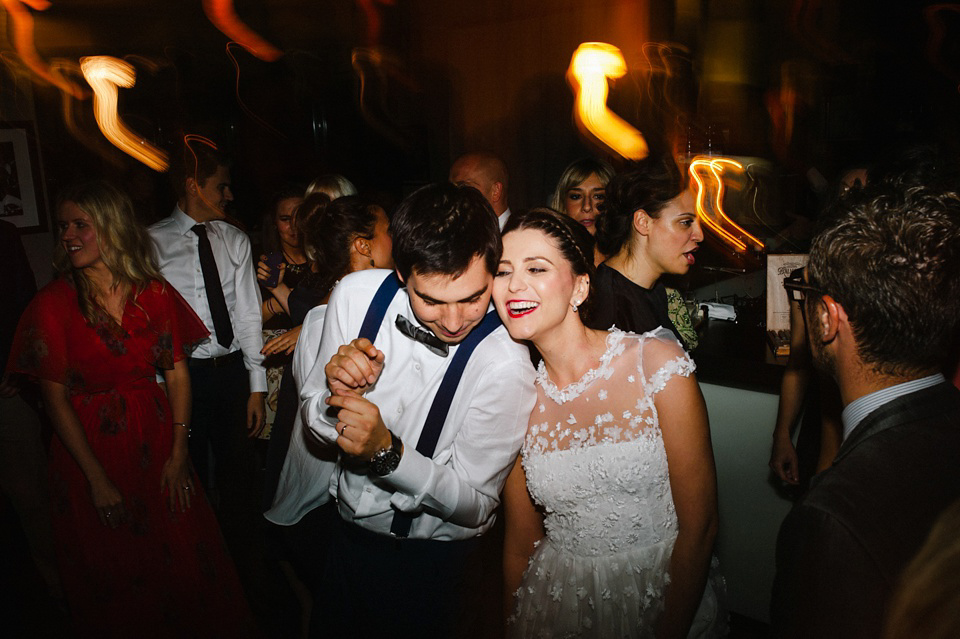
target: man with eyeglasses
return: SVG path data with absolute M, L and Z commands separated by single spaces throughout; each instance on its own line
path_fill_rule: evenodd
M 831 467 L 813 478 L 807 493 L 797 502 L 780 529 L 771 617 L 774 637 L 878 637 L 882 633 L 885 607 L 901 571 L 920 547 L 937 515 L 960 496 L 960 393 L 940 373 L 957 334 L 960 317 L 960 196 L 923 187 L 906 189 L 880 184 L 838 200 L 826 217 L 834 222 L 814 240 L 803 283 L 791 287 L 802 299 L 814 365 L 837 380 L 843 404 L 843 443 Z

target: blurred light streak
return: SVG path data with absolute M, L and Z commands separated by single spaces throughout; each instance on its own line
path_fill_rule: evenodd
M 133 66 L 122 60 L 108 56 L 93 56 L 81 58 L 80 65 L 84 76 L 94 91 L 94 115 L 100 129 L 108 140 L 124 152 L 156 171 L 165 171 L 168 167 L 167 157 L 165 153 L 131 131 L 118 116 L 118 87 L 131 88 L 135 83 L 135 72 Z
M 729 218 L 723 210 L 724 182 L 722 174 L 729 167 L 739 171 L 743 171 L 743 165 L 729 158 L 696 156 L 690 163 L 689 172 L 697 186 L 696 201 L 696 211 L 699 218 L 723 240 L 740 252 L 746 252 L 747 244 L 733 234 L 722 227 L 725 225 L 730 226 L 738 233 L 752 241 L 761 251 L 765 245 L 758 239 L 747 232 Z M 715 212 L 716 220 L 707 212 L 706 200 L 710 186 L 705 183 L 704 178 L 705 174 L 712 184 L 715 196 L 710 208 Z
M 373 47 L 379 44 L 382 27 L 382 20 L 379 10 L 375 5 L 380 4 L 392 6 L 395 4 L 395 0 L 356 0 L 357 4 L 364 13 L 367 24 L 367 38 L 366 42 L 367 46 Z
M 408 89 L 416 90 L 416 84 L 403 74 L 401 64 L 394 55 L 384 54 L 379 48 L 355 47 L 351 54 L 351 64 L 359 79 L 359 93 L 358 97 L 361 113 L 369 125 L 399 146 L 406 146 L 410 143 L 397 132 L 398 127 L 388 122 L 386 97 L 388 92 L 388 78 L 392 78 Z M 378 117 L 371 105 L 370 93 L 379 96 L 378 109 L 383 117 Z M 378 87 L 380 92 L 374 91 Z
M 609 44 L 595 42 L 581 44 L 573 54 L 567 77 L 575 93 L 574 115 L 579 128 L 587 131 L 612 150 L 627 159 L 640 160 L 648 155 L 648 146 L 641 132 L 636 129 L 607 108 L 606 102 L 609 90 L 607 79 L 624 77 L 627 70 L 625 61 L 619 49 Z
M 648 66 L 652 71 L 662 72 L 668 77 L 672 77 L 672 70 L 667 59 L 672 52 L 671 46 L 665 44 L 654 42 L 647 42 L 642 45 L 641 51 Z
M 282 138 L 287 138 L 283 134 L 257 115 L 250 109 L 245 104 L 240 95 L 240 66 L 238 61 L 231 50 L 231 46 L 238 46 L 240 43 L 232 42 L 228 42 L 226 46 L 226 53 L 233 63 L 236 71 L 235 94 L 239 105 L 245 114 L 246 114 L 252 119 Z
M 189 152 L 193 157 L 193 162 L 189 163 L 185 162 L 186 166 L 194 166 L 194 172 L 193 178 L 198 187 L 197 193 L 203 202 L 212 210 L 219 211 L 220 209 L 204 196 L 201 181 L 198 176 L 199 164 L 197 156 L 192 147 L 192 143 L 203 144 L 215 151 L 219 150 L 217 146 L 213 141 L 206 137 L 198 134 L 186 134 L 183 139 L 184 141 L 184 150 Z
M 283 55 L 281 51 L 269 43 L 241 21 L 235 12 L 232 0 L 203 0 L 203 9 L 209 20 L 225 35 L 242 46 L 259 59 L 269 62 L 275 61 Z
M 933 4 L 924 8 L 924 17 L 928 27 L 929 35 L 926 47 L 926 55 L 932 66 L 953 82 L 960 82 L 960 74 L 945 61 L 941 54 L 946 31 L 946 24 L 941 15 L 945 10 L 960 14 L 960 4 Z M 960 91 L 960 83 L 957 90 Z
M 155 74 L 160 70 L 161 64 L 156 62 L 150 58 L 135 54 L 128 54 L 123 57 L 124 60 L 132 64 L 135 63 L 147 69 L 150 73 Z
M 34 19 L 27 6 L 37 11 L 44 11 L 52 5 L 48 0 L 0 0 L 0 4 L 5 8 L 12 22 L 13 38 L 14 46 L 22 61 L 34 74 L 65 92 L 78 99 L 86 98 L 86 92 L 78 85 L 68 80 L 52 69 L 40 56 L 36 49 L 34 39 Z

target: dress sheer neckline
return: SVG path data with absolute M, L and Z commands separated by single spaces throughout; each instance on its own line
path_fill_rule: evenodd
M 593 383 L 599 378 L 609 378 L 612 373 L 611 362 L 623 349 L 623 339 L 626 333 L 613 326 L 606 338 L 606 350 L 601 356 L 597 366 L 587 371 L 579 380 L 568 385 L 560 390 L 547 374 L 544 361 L 540 361 L 537 372 L 536 382 L 543 390 L 545 395 L 557 403 L 562 404 L 577 398 Z

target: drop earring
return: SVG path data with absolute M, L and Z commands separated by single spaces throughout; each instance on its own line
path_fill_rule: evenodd
M 575 300 L 571 305 L 572 309 L 574 313 L 578 313 L 578 308 L 581 303 L 581 301 L 579 300 Z

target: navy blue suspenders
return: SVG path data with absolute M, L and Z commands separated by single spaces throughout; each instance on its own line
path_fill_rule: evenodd
M 490 311 L 459 345 L 445 373 L 429 411 L 416 448 L 417 452 L 432 459 L 451 404 L 466 365 L 473 351 L 480 342 L 502 323 L 495 311 Z M 362 323 L 358 338 L 366 338 L 374 342 L 389 305 L 401 286 L 399 279 L 395 272 L 387 276 L 373 298 Z M 413 520 L 418 516 L 410 513 L 396 512 L 391 528 L 391 534 L 400 537 L 407 537 Z

